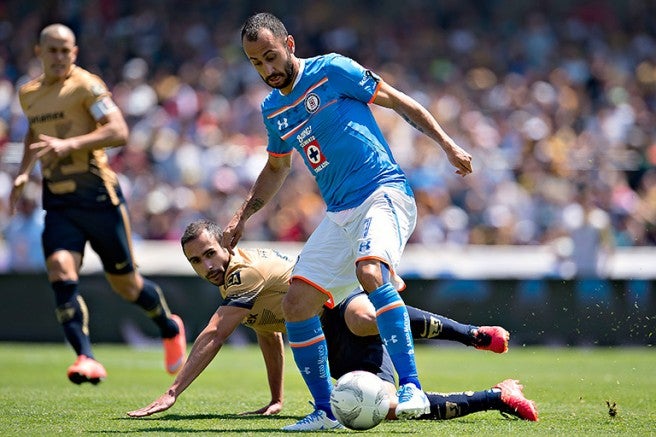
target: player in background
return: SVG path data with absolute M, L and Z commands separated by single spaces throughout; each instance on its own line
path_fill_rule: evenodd
M 278 18 L 268 13 L 259 13 L 248 18 L 241 30 L 242 47 L 249 61 L 264 81 L 273 89 L 263 102 L 261 109 L 268 136 L 268 160 L 243 203 L 224 230 L 224 247 L 233 248 L 242 236 L 247 220 L 278 192 L 290 171 L 293 150 L 297 150 L 316 181 L 327 208 L 326 216 L 308 239 L 295 266 L 289 291 L 283 301 L 288 336 L 295 361 L 315 401 L 315 410 L 304 419 L 283 429 L 291 431 L 309 431 L 336 423 L 329 406 L 332 380 L 327 362 L 327 348 L 318 313 L 326 303 L 330 306 L 338 304 L 358 285 L 366 292 L 376 310 L 376 323 L 389 352 L 400 382 L 396 415 L 404 419 L 428 413 L 429 401 L 421 388 L 414 357 L 414 347 L 408 313 L 398 291 L 404 288 L 403 280 L 395 272 L 406 244 L 416 225 L 416 202 L 406 177 L 396 161 L 368 105 L 373 103 L 393 110 L 440 146 L 457 174 L 465 176 L 472 172 L 471 156 L 453 142 L 430 113 L 417 102 L 353 60 L 335 53 L 304 59 L 295 56 L 295 41 Z
M 183 392 L 211 362 L 232 333 L 240 323 L 254 330 L 265 361 L 272 401 L 263 407 L 245 414 L 278 414 L 283 408 L 284 345 L 282 336 L 285 331 L 281 303 L 287 291 L 294 264 L 293 259 L 272 249 L 235 249 L 233 254 L 221 245 L 222 237 L 220 228 L 215 222 L 200 220 L 188 225 L 181 239 L 183 252 L 197 274 L 218 287 L 223 301 L 195 341 L 185 364 L 168 390 L 152 403 L 140 409 L 128 412 L 130 417 L 143 417 L 170 409 Z M 321 320 L 325 332 L 332 375 L 336 378 L 353 370 L 367 370 L 387 381 L 393 403 L 388 418 L 395 418 L 396 393 L 393 366 L 377 332 L 374 309 L 364 293 L 354 293 L 332 309 L 324 309 Z M 428 393 L 430 412 L 419 417 L 423 419 L 450 419 L 479 411 L 498 410 L 528 420 L 537 420 L 537 411 L 533 402 L 523 397 L 521 385 L 513 380 L 506 380 L 491 389 L 481 391 L 444 394 Z M 509 334 L 502 327 L 478 327 L 464 324 L 409 306 L 413 337 L 458 341 L 477 348 L 502 353 L 507 351 Z M 338 424 L 329 428 L 342 427 Z
M 57 319 L 63 328 L 65 336 L 77 355 L 77 361 L 67 369 L 68 379 L 77 384 L 85 382 L 97 383 L 106 378 L 106 369 L 94 358 L 89 333 L 87 308 L 78 288 L 78 280 L 86 243 L 100 256 L 106 277 L 113 290 L 125 299 L 141 307 L 159 328 L 164 345 L 166 370 L 174 375 L 184 363 L 186 348 L 184 327 L 181 318 L 171 314 L 160 288 L 156 283 L 142 277 L 136 269 L 132 248 L 128 213 L 116 174 L 110 169 L 104 148 L 123 146 L 128 137 L 128 126 L 102 79 L 75 65 L 78 49 L 72 29 L 60 24 L 52 24 L 42 30 L 34 52 L 42 64 L 43 74 L 20 88 L 19 95 L 20 103 L 29 123 L 22 160 L 10 196 L 10 207 L 13 213 L 35 163 L 40 162 L 43 179 L 42 203 L 46 213 L 42 240 L 48 277 L 54 293 Z

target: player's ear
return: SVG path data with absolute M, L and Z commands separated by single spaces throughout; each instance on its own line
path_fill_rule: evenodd
M 41 46 L 39 44 L 35 44 L 34 47 L 34 53 L 36 57 L 39 57 L 41 54 Z
M 288 35 L 286 39 L 286 45 L 290 53 L 294 54 L 295 50 L 295 41 L 293 37 L 294 36 Z

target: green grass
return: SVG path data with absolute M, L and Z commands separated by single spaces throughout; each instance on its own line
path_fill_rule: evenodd
M 0 343 L 0 435 L 109 435 L 124 434 L 158 436 L 163 435 L 289 435 L 278 430 L 309 412 L 309 395 L 288 354 L 286 374 L 286 402 L 282 414 L 270 417 L 238 416 L 239 412 L 259 408 L 268 402 L 269 394 L 261 355 L 256 347 L 241 348 L 226 346 L 206 371 L 178 400 L 170 410 L 148 418 L 130 419 L 125 413 L 149 403 L 166 390 L 173 379 L 164 372 L 160 349 L 136 349 L 114 345 L 97 345 L 94 351 L 109 373 L 108 380 L 98 385 L 73 385 L 65 378 L 65 370 L 74 357 L 66 345 L 20 344 Z M 462 347 L 433 347 L 418 345 L 417 361 L 425 390 L 442 392 L 485 389 L 508 377 L 518 378 L 525 386 L 525 395 L 537 402 L 540 413 L 540 423 L 505 419 L 496 412 L 483 412 L 447 421 L 422 421 L 386 422 L 367 432 L 372 435 L 463 436 L 525 436 L 622 435 L 641 436 L 656 435 L 656 352 L 650 348 L 581 349 L 512 347 L 509 353 L 501 356 Z M 617 402 L 618 413 L 614 418 L 609 416 L 606 401 Z

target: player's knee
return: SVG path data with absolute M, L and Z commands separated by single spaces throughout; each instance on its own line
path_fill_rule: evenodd
M 364 294 L 353 299 L 349 304 L 344 314 L 346 325 L 353 334 L 359 336 L 366 336 L 378 334 L 378 326 L 377 328 L 375 309 L 367 297 Z
M 77 278 L 76 261 L 72 254 L 66 251 L 60 250 L 47 257 L 46 264 L 49 278 L 51 282 L 58 281 L 72 280 Z
M 299 320 L 300 314 L 302 313 L 301 306 L 304 304 L 302 299 L 298 295 L 288 292 L 283 299 L 281 304 L 283 313 L 286 319 L 284 320 L 293 321 Z
M 381 286 L 385 282 L 383 275 L 383 266 L 380 261 L 374 260 L 368 260 L 357 262 L 356 271 L 357 279 L 364 289 L 365 291 L 370 292 Z
M 139 280 L 134 272 L 121 275 L 105 274 L 114 292 L 121 296 L 124 299 L 130 302 L 136 301 L 139 296 L 144 285 L 143 280 Z
M 286 321 L 299 321 L 308 319 L 318 314 L 323 304 L 327 301 L 327 296 L 310 286 L 306 287 L 302 285 L 299 287 L 292 285 L 282 301 L 281 307 Z

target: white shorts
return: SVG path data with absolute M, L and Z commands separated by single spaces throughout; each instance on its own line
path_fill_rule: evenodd
M 299 279 L 311 285 L 329 297 L 326 306 L 330 308 L 342 301 L 355 289 L 360 287 L 356 275 L 355 263 L 367 259 L 378 259 L 389 266 L 392 282 L 398 291 L 406 287 L 404 282 L 395 272 L 399 264 L 405 246 L 416 225 L 417 213 L 416 205 L 413 197 L 395 188 L 382 187 L 377 190 L 358 207 L 335 213 L 329 212 L 309 238 L 301 252 L 292 274 L 292 279 Z

